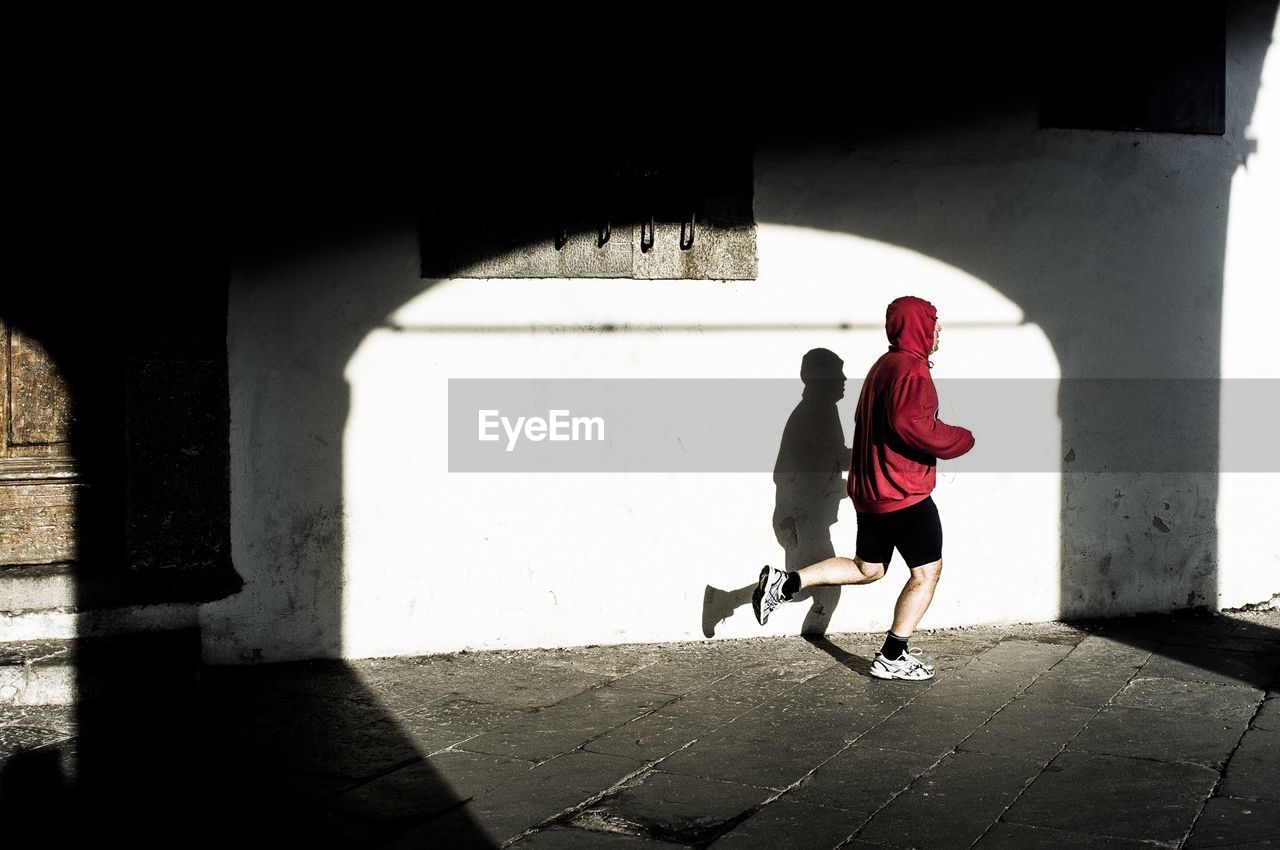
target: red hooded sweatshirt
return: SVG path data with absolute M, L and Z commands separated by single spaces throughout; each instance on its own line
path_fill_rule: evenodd
M 909 507 L 927 498 L 935 486 L 937 458 L 949 459 L 965 454 L 975 445 L 970 430 L 946 424 L 937 418 L 938 400 L 930 373 L 928 356 L 932 352 L 937 311 L 931 302 L 908 295 L 894 300 L 886 310 L 886 331 L 891 346 L 868 371 L 857 406 L 848 491 L 858 512 L 885 513 Z

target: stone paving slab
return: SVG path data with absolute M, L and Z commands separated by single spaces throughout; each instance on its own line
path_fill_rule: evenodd
M 859 743 L 844 750 L 819 767 L 797 787 L 789 792 L 783 799 L 843 810 L 858 815 L 858 826 L 886 804 L 898 793 L 935 765 L 939 759 L 929 755 L 884 749 Z
M 860 746 L 899 750 L 940 758 L 950 752 L 962 741 L 987 722 L 990 712 L 956 709 L 949 706 L 911 703 L 862 736 L 858 742 Z
M 935 683 L 912 701 L 917 705 L 941 705 L 956 709 L 991 714 L 1018 696 L 1034 682 L 1035 675 L 1028 672 L 995 670 L 976 662 L 950 674 L 939 674 Z
M 476 734 L 475 730 L 462 729 L 454 727 L 433 725 L 422 718 L 413 715 L 397 717 L 393 715 L 386 720 L 407 739 L 422 756 L 428 756 L 454 746 L 460 746 Z
M 838 662 L 824 653 L 814 653 L 808 657 L 784 660 L 772 663 L 764 663 L 754 664 L 742 669 L 741 675 L 746 677 L 754 676 L 757 681 L 765 682 L 798 684 L 838 666 Z
M 394 820 L 426 816 L 448 810 L 467 800 L 484 794 L 532 769 L 534 763 L 499 756 L 462 752 L 445 752 L 402 768 L 336 798 L 329 807 L 335 811 L 371 819 L 387 819 Z
M 0 758 L 5 758 L 25 751 L 34 750 L 46 745 L 70 738 L 70 733 L 57 730 L 16 724 L 12 725 L 0 726 Z
M 1219 615 L 1237 624 L 1233 634 L 1242 637 L 1261 639 L 1280 642 L 1280 609 L 1246 612 L 1235 612 L 1228 615 Z
M 747 684 L 723 680 L 661 706 L 661 712 L 669 716 L 686 718 L 693 725 L 708 724 L 707 729 L 726 723 L 759 706 L 793 685 L 789 683 L 757 683 Z
M 1216 797 L 1209 800 L 1185 846 L 1190 848 L 1213 847 L 1280 846 L 1280 803 L 1270 801 L 1244 800 L 1228 797 Z
M 809 734 L 808 730 L 798 730 L 768 713 L 757 714 L 753 712 L 708 734 L 694 743 L 660 762 L 661 770 L 697 777 L 704 777 L 781 789 L 798 781 L 845 746 L 843 736 L 830 738 Z
M 447 695 L 501 707 L 529 709 L 550 706 L 570 697 L 609 682 L 611 678 L 604 674 L 586 672 L 556 665 L 531 665 L 508 671 L 506 675 L 476 676 L 451 690 Z
M 393 850 L 420 850 L 439 847 L 461 850 L 492 850 L 502 845 L 511 838 L 501 824 L 487 824 L 468 807 L 464 805 L 417 826 L 402 831 L 389 841 L 371 846 Z
M 1075 737 L 1096 714 L 1096 710 L 1037 696 L 1022 696 L 1012 701 L 959 744 L 960 749 L 1000 755 L 1018 756 L 1048 763 Z
M 660 661 L 631 674 L 617 679 L 613 682 L 616 687 L 633 689 L 649 692 L 661 692 L 673 697 L 677 697 L 696 691 L 714 681 L 729 675 L 733 671 L 709 671 L 705 663 L 700 663 L 696 660 L 673 659 Z
M 798 717 L 808 709 L 811 714 L 821 714 L 824 708 L 838 707 L 850 713 L 888 715 L 927 691 L 932 683 L 922 683 L 878 680 L 863 671 L 855 672 L 841 666 L 823 672 L 781 693 L 765 702 L 760 708 L 767 711 L 795 711 Z
M 701 724 L 696 717 L 676 717 L 656 712 L 636 719 L 582 745 L 586 750 L 625 757 L 652 760 L 663 758 L 704 736 L 707 732 L 721 724 L 704 718 Z
M 1235 652 L 1239 653 L 1258 652 L 1271 652 L 1276 648 L 1274 640 L 1262 637 L 1247 637 L 1234 632 L 1225 634 L 1199 635 L 1192 633 L 1179 633 L 1172 635 L 1160 644 L 1161 651 L 1173 653 L 1184 651 L 1179 647 L 1194 647 L 1215 652 Z
M 701 842 L 713 838 L 729 823 L 751 812 L 775 794 L 769 789 L 732 782 L 651 771 L 629 782 L 619 790 L 588 807 L 575 821 L 587 825 L 600 824 L 685 843 Z
M 795 847 L 834 848 L 848 838 L 861 824 L 863 820 L 846 811 L 782 800 L 771 803 L 709 846 L 716 848 L 775 848 Z
M 619 833 L 612 833 L 574 828 L 552 827 L 532 834 L 515 842 L 512 847 L 521 850 L 530 850 L 534 848 L 550 850 L 609 850 L 616 848 L 620 850 L 659 850 L 663 848 L 676 848 L 689 846 Z
M 1238 745 L 1246 727 L 1244 720 L 1230 721 L 1211 716 L 1196 716 L 1115 705 L 1105 707 L 1088 723 L 1088 727 L 1070 742 L 1068 750 L 1174 762 L 1189 762 L 1216 768 L 1222 767 Z
M 1043 765 L 1027 759 L 970 752 L 957 752 L 942 760 L 874 816 L 858 834 L 859 838 L 873 842 L 916 848 L 949 848 L 969 846 L 978 839 L 1038 774 Z
M 417 741 L 402 734 L 401 725 L 391 719 L 378 721 L 330 739 L 319 739 L 315 746 L 298 749 L 288 761 L 286 767 L 300 773 L 356 781 L 364 780 L 420 759 Z
M 1155 655 L 1143 668 L 1145 676 L 1181 679 L 1224 684 L 1246 684 L 1256 687 L 1267 687 L 1280 668 L 1280 654 L 1252 652 L 1234 652 L 1218 651 L 1197 647 L 1175 647 L 1165 646 L 1166 651 L 1174 649 L 1175 655 Z
M 1259 841 L 1275 823 L 1280 703 L 1274 695 L 1280 661 L 1280 611 L 925 631 L 912 638 L 939 670 L 931 682 L 884 682 L 866 674 L 882 634 L 776 637 L 657 645 L 462 653 L 444 656 L 209 669 L 197 704 L 126 701 L 111 712 L 0 706 L 0 793 L 41 782 L 85 789 L 79 799 L 118 798 L 174 799 L 170 789 L 205 789 L 204 805 L 232 835 L 251 817 L 267 820 L 264 834 L 289 842 L 376 847 L 459 846 L 657 847 L 687 845 L 893 847 L 924 846 L 1131 847 L 1138 841 L 1194 846 Z
M 1280 732 L 1280 700 L 1272 698 L 1266 700 L 1259 709 L 1252 722 L 1252 727 L 1265 730 Z
M 1226 767 L 1220 791 L 1222 795 L 1280 801 L 1280 732 L 1252 729 L 1244 735 Z
M 661 645 L 632 645 L 624 652 L 619 652 L 616 646 L 593 646 L 544 650 L 539 657 L 540 664 L 564 666 L 584 672 L 617 678 L 637 672 L 661 660 L 669 651 Z
M 1118 705 L 1178 712 L 1198 716 L 1212 716 L 1227 719 L 1247 719 L 1254 715 L 1263 697 L 1262 690 L 1237 684 L 1212 684 L 1174 679 L 1145 677 L 1145 669 L 1142 676 L 1133 678 L 1115 697 L 1113 702 Z
M 1098 709 L 1110 702 L 1114 696 L 1124 688 L 1135 673 L 1135 669 L 1100 669 L 1089 666 L 1069 667 L 1063 662 L 1035 680 L 1026 690 L 1026 694 L 1073 704 L 1082 707 Z
M 428 821 L 404 834 L 393 847 L 451 846 L 445 839 L 462 841 L 478 829 L 495 845 L 517 838 L 530 829 L 552 820 L 571 807 L 586 802 L 641 768 L 639 762 L 596 753 L 574 752 L 551 760 L 521 773 L 485 793 L 474 796 L 447 816 L 451 821 Z
M 1160 642 L 1153 640 L 1128 640 L 1123 642 L 1096 635 L 1087 635 L 1076 644 L 1069 656 L 1073 664 L 1086 663 L 1102 666 L 1118 666 L 1139 667 L 1146 663 Z
M 369 693 L 376 699 L 378 705 L 387 713 L 401 714 L 420 710 L 435 703 L 449 700 L 453 697 L 437 688 L 416 683 L 412 679 L 390 680 L 380 681 L 360 681 L 359 685 L 368 689 Z
M 845 740 L 853 740 L 899 709 L 922 691 L 918 686 L 908 690 L 896 687 L 897 683 L 889 683 L 889 688 L 877 687 L 881 683 L 868 675 L 858 675 L 842 668 L 813 677 L 751 710 L 743 719 L 766 717 L 774 719 L 791 729 L 820 728 L 829 734 L 843 733 Z
M 614 678 L 608 674 L 577 669 L 562 663 L 544 663 L 540 656 L 552 650 L 528 651 L 465 653 L 397 659 L 368 659 L 350 662 L 353 683 L 378 701 L 398 710 L 411 710 L 445 698 L 459 698 L 505 708 L 530 709 L 554 704 L 565 698 L 605 683 Z M 269 668 L 288 666 L 272 664 Z
M 1103 620 L 1081 620 L 1076 625 L 1097 635 L 1123 643 L 1132 643 L 1152 641 L 1161 642 L 1176 632 L 1188 628 L 1190 624 L 1196 622 L 1197 618 L 1184 616 L 1175 621 L 1166 615 L 1143 614 L 1130 617 L 1121 617 Z M 1221 628 L 1233 629 L 1238 625 L 1234 622 L 1227 622 Z
M 283 769 L 246 764 L 232 766 L 224 763 L 209 764 L 209 775 L 217 777 L 216 781 L 227 783 L 228 787 L 253 787 L 261 791 L 263 798 L 288 807 L 319 807 L 351 788 L 353 783 L 347 780 L 315 775 L 303 775 Z
M 993 671 L 1011 671 L 1037 674 L 1064 659 L 1075 650 L 1076 644 L 1051 643 L 1024 639 L 1004 639 L 975 658 L 975 667 L 990 667 Z
M 19 724 L 74 733 L 77 725 L 77 713 L 75 707 L 58 705 L 48 706 L 39 705 L 32 706 L 0 705 L 0 726 Z
M 1177 843 L 1187 834 L 1218 780 L 1218 772 L 1205 767 L 1085 753 L 1066 752 L 1054 760 L 1033 782 L 1002 817 L 1008 822 L 1131 839 Z
M 211 731 L 211 738 L 220 735 L 269 737 L 277 735 L 313 738 L 331 738 L 384 718 L 387 714 L 373 697 L 354 699 L 328 697 L 260 689 L 251 684 L 233 686 L 229 683 L 211 688 L 209 698 L 197 705 L 194 713 L 197 722 Z
M 1041 827 L 1033 827 L 1020 824 L 998 822 L 975 844 L 975 850 L 1028 850 L 1033 847 L 1039 850 L 1130 850 L 1134 848 L 1152 848 L 1149 843 L 1081 833 L 1069 832 Z
M 462 732 L 472 735 L 477 735 L 503 726 L 529 713 L 532 709 L 514 708 L 494 705 L 456 697 L 443 697 L 423 705 L 396 713 L 401 722 L 410 721 L 417 725 Z
M 672 700 L 672 695 L 606 686 L 570 697 L 553 706 L 523 715 L 509 724 L 467 740 L 464 748 L 470 751 L 483 752 L 536 761 L 542 761 L 574 749 L 590 739 L 599 736 L 640 716 L 653 712 Z

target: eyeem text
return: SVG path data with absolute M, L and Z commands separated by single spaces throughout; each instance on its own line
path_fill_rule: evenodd
M 528 417 L 520 416 L 513 421 L 495 409 L 480 409 L 479 414 L 478 440 L 483 441 L 500 441 L 504 432 L 507 440 L 505 451 L 512 452 L 522 436 L 531 441 L 581 441 L 604 440 L 605 424 L 602 417 L 573 417 L 568 409 L 550 410 L 547 418 L 535 416 Z

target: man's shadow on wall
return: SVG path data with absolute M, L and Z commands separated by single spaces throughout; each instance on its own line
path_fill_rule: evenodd
M 774 468 L 775 504 L 772 520 L 775 536 L 785 553 L 785 568 L 795 570 L 835 556 L 830 529 L 837 521 L 839 507 L 846 494 L 844 475 L 851 452 L 845 441 L 837 404 L 844 396 L 846 378 L 841 357 L 821 347 L 803 355 L 800 374 L 804 387 L 801 400 L 787 419 Z M 714 637 L 715 627 L 742 607 L 749 607 L 756 582 L 734 590 L 722 590 L 709 585 L 705 589 L 702 624 L 705 637 Z M 793 601 L 811 603 L 801 628 L 801 634 L 823 635 L 840 600 L 841 587 L 819 587 L 798 592 Z

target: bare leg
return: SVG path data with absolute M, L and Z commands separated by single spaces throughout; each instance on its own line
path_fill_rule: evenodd
M 884 574 L 884 564 L 866 562 L 856 557 L 852 559 L 836 556 L 796 571 L 800 577 L 801 589 L 814 586 L 851 585 L 870 583 L 882 578 Z
M 942 567 L 942 560 L 911 569 L 909 578 L 896 603 L 892 632 L 899 637 L 908 638 L 914 633 L 932 600 Z

